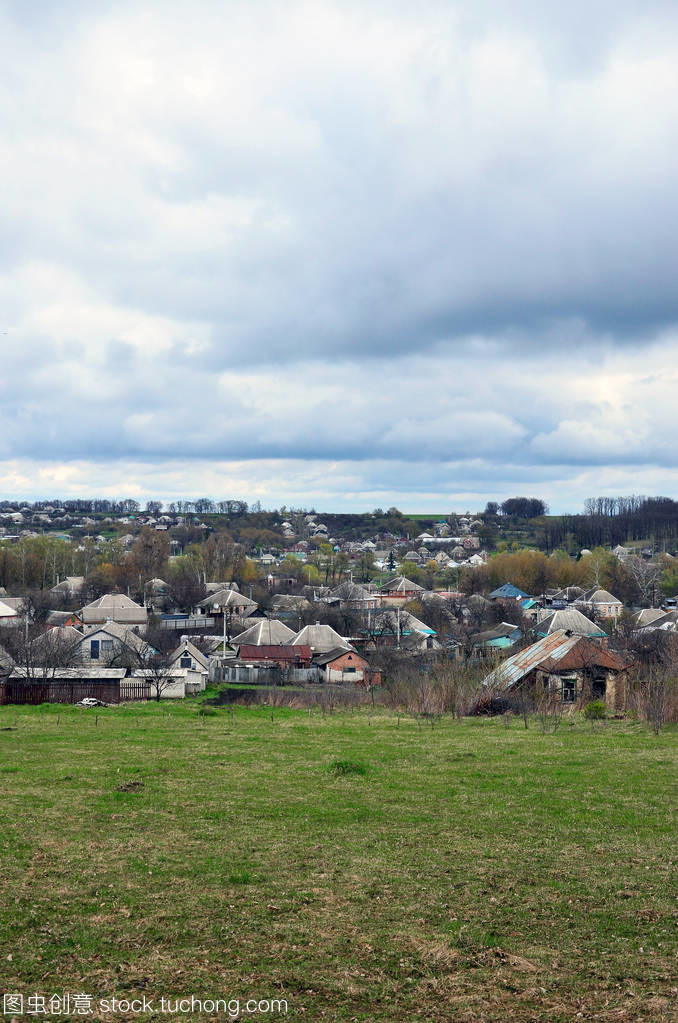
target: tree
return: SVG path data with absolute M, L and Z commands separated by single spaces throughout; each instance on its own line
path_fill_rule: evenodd
M 148 682 L 155 699 L 159 702 L 164 692 L 176 682 L 175 667 L 170 663 L 168 654 L 157 652 L 151 655 L 142 669 L 144 681 Z
M 195 510 L 197 515 L 213 514 L 215 510 L 215 506 L 214 501 L 210 498 L 204 497 L 196 500 L 195 505 Z
M 74 665 L 77 658 L 78 639 L 74 640 L 67 631 L 59 628 L 53 628 L 46 631 L 26 618 L 24 626 L 8 628 L 2 638 L 2 645 L 7 651 L 17 668 L 20 668 L 25 678 L 32 681 L 42 681 L 54 677 L 59 669 Z
M 657 562 L 645 559 L 633 554 L 624 560 L 624 568 L 634 582 L 641 600 L 654 606 L 656 594 L 662 571 L 661 565 Z
M 516 497 L 505 500 L 501 505 L 501 511 L 504 516 L 513 516 L 519 518 L 535 518 L 547 514 L 548 508 L 543 500 L 537 498 Z
M 131 559 L 137 572 L 144 582 L 151 578 L 161 576 L 166 570 L 169 551 L 169 539 L 166 532 L 159 532 L 146 526 L 141 531 L 131 550 Z
M 176 682 L 175 666 L 170 663 L 170 650 L 173 643 L 172 634 L 157 627 L 157 621 L 151 621 L 143 642 L 121 643 L 111 658 L 109 666 L 124 667 L 148 684 L 155 699 L 159 702 L 163 693 Z
M 376 570 L 373 555 L 368 551 L 362 551 L 359 555 L 356 565 L 356 571 L 358 578 L 361 582 L 366 582 L 370 581 Z
M 168 574 L 169 598 L 176 607 L 187 610 L 196 606 L 206 595 L 206 589 L 198 565 L 195 560 L 189 557 L 183 557 L 174 563 Z

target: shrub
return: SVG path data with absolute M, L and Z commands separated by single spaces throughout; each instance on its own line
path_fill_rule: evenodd
M 598 720 L 603 720 L 606 716 L 606 703 L 602 700 L 593 700 L 587 704 L 583 711 L 585 719 L 593 721 Z
M 337 776 L 357 775 L 363 776 L 367 774 L 367 765 L 359 761 L 345 760 L 334 760 L 330 766 L 330 770 Z

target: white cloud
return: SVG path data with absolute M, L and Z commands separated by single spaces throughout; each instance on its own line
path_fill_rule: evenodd
M 247 466 L 228 479 L 251 495 L 255 467 L 273 466 L 269 494 L 324 494 L 328 502 L 406 496 L 414 479 L 418 495 L 495 494 L 525 486 L 548 495 L 566 494 L 567 472 L 583 486 L 629 466 L 631 488 L 649 490 L 655 467 L 672 472 L 671 422 L 677 309 L 674 286 L 678 101 L 678 14 L 670 4 L 541 5 L 515 4 L 300 2 L 213 5 L 139 1 L 95 6 L 69 2 L 59 18 L 7 2 L 0 12 L 5 90 L 0 92 L 1 189 L 0 299 L 3 303 L 0 456 L 8 461 L 5 488 L 82 485 L 85 478 L 107 480 L 107 467 L 133 462 L 139 491 L 209 490 L 210 463 Z

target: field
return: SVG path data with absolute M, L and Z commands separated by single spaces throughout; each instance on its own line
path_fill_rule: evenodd
M 627 722 L 565 724 L 555 735 L 495 719 L 443 720 L 433 727 L 388 714 L 225 708 L 201 718 L 196 702 L 84 711 L 66 707 L 0 707 L 0 782 L 2 818 L 1 988 L 8 993 L 89 993 L 95 1019 L 229 1019 L 210 1008 L 160 1013 L 160 998 L 231 999 L 230 1018 L 348 1021 L 622 1021 L 678 1019 L 677 731 L 669 728 L 656 737 L 643 725 Z M 105 1014 L 98 999 L 147 997 L 154 1014 Z M 264 1010 L 271 999 L 287 999 L 287 1016 Z M 245 1002 L 262 1001 L 262 1012 L 249 1012 Z

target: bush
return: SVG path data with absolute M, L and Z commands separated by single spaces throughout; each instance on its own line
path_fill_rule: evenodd
M 605 702 L 602 700 L 593 700 L 587 704 L 583 711 L 585 719 L 593 721 L 605 719 L 607 710 Z
M 367 766 L 363 763 L 359 761 L 343 760 L 334 760 L 330 766 L 330 770 L 337 776 L 357 775 L 363 776 L 367 774 Z

